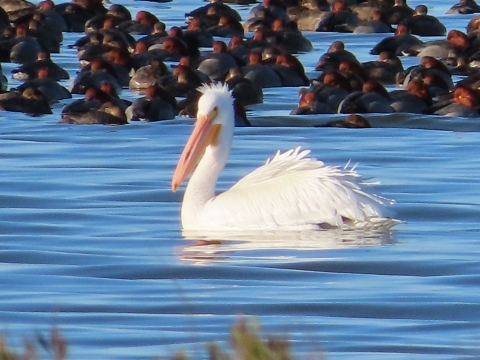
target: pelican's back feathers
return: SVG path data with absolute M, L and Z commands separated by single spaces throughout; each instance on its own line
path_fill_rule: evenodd
M 233 222 L 224 226 L 235 227 L 235 222 L 248 223 L 255 225 L 261 223 L 264 228 L 313 228 L 337 226 L 366 227 L 382 226 L 391 219 L 383 217 L 385 200 L 369 191 L 367 183 L 362 182 L 360 175 L 353 169 L 327 166 L 322 162 L 313 158 L 308 158 L 309 151 L 297 148 L 282 153 L 278 153 L 263 165 L 244 177 L 229 190 L 212 199 L 211 203 L 218 211 L 231 213 L 231 216 L 221 216 Z

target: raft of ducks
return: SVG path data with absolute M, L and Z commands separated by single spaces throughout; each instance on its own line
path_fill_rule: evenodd
M 75 97 L 62 109 L 60 123 L 121 125 L 134 121 L 160 121 L 182 116 L 194 117 L 199 96 L 197 89 L 202 83 L 225 82 L 232 89 L 235 100 L 236 126 L 250 126 L 245 110 L 249 105 L 263 102 L 263 89 L 274 87 L 296 87 L 294 96 L 299 96 L 298 106 L 291 111 L 291 115 L 350 113 L 346 120 L 327 123 L 322 126 L 369 127 L 368 121 L 359 114 L 404 112 L 448 116 L 479 117 L 480 101 L 480 15 L 473 17 L 466 26 L 466 32 L 447 29 L 438 19 L 428 14 L 428 6 L 420 5 L 413 9 L 403 0 L 265 0 L 255 5 L 253 0 L 213 1 L 186 14 L 187 26 L 168 28 L 153 12 L 139 11 L 134 18 L 125 6 L 113 3 L 107 10 L 100 0 L 77 0 L 56 4 L 51 0 L 43 0 L 36 6 L 25 0 L 0 0 L 0 61 L 20 64 L 11 77 L 24 83 L 16 88 L 8 88 L 8 78 L 0 73 L 0 110 L 21 112 L 36 116 L 52 113 L 51 105 Z M 320 56 L 315 68 L 319 75 L 314 79 L 308 78 L 302 64 L 295 55 L 314 50 L 311 43 L 301 31 L 368 33 L 386 33 L 386 37 L 371 49 L 371 54 L 378 55 L 378 60 L 361 63 L 340 41 L 334 41 L 326 53 Z M 69 79 L 69 74 L 51 60 L 50 54 L 59 52 L 64 32 L 85 33 L 70 48 L 77 50 L 79 69 L 68 90 L 57 82 Z M 462 14 L 480 13 L 480 6 L 473 0 L 462 0 L 446 12 Z M 228 3 L 253 4 L 249 16 L 243 19 Z M 401 59 L 404 55 L 420 57 L 419 65 L 404 69 Z M 122 90 L 128 88 L 142 96 L 132 102 L 121 99 Z M 421 36 L 438 36 L 439 40 L 423 41 Z M 451 75 L 461 75 L 464 79 L 454 84 Z M 201 54 L 199 48 L 212 48 L 208 54 Z M 172 71 L 165 62 L 177 63 Z M 393 85 L 399 88 L 388 92 L 386 86 Z M 228 38 L 229 42 L 219 41 L 216 37 Z

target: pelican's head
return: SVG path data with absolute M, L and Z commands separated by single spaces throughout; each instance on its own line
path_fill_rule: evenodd
M 204 84 L 197 89 L 202 95 L 199 99 L 198 103 L 197 118 L 197 124 L 206 117 L 213 124 L 225 125 L 231 120 L 234 124 L 233 110 L 233 101 L 232 92 L 226 83 L 213 83 L 211 84 Z
M 221 142 L 222 134 L 222 128 L 228 128 L 233 134 L 234 120 L 234 113 L 232 92 L 228 88 L 227 84 L 218 83 L 210 84 L 204 84 L 198 89 L 202 94 L 198 102 L 197 119 L 192 133 L 183 151 L 176 168 L 172 181 L 172 189 L 174 192 L 183 181 L 195 168 L 203 156 L 206 148 L 209 146 L 216 146 Z

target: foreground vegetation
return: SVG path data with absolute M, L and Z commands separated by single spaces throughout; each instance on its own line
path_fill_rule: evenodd
M 295 360 L 291 353 L 288 340 L 280 338 L 272 338 L 262 339 L 259 332 L 259 328 L 257 324 L 253 322 L 247 322 L 242 319 L 236 325 L 232 327 L 230 334 L 230 349 L 224 350 L 216 344 L 207 344 L 208 360 Z M 24 346 L 23 352 L 17 352 L 9 348 L 4 340 L 0 339 L 0 360 L 38 360 L 42 359 L 40 353 L 46 353 L 48 358 L 56 360 L 67 360 L 67 344 L 57 328 L 53 328 L 48 339 L 40 336 L 33 340 L 26 340 Z M 189 360 L 188 356 L 183 353 L 179 353 L 171 357 L 172 360 Z M 322 354 L 317 354 L 308 357 L 312 359 L 324 359 Z

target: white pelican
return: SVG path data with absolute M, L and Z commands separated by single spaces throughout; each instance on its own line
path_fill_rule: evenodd
M 193 172 L 185 191 L 181 211 L 182 228 L 189 231 L 234 230 L 299 230 L 329 228 L 388 228 L 400 222 L 385 216 L 385 199 L 367 191 L 357 172 L 353 169 L 333 167 L 313 158 L 308 158 L 309 151 L 300 151 L 300 147 L 276 155 L 263 165 L 244 177 L 229 190 L 215 196 L 215 188 L 217 180 L 228 159 L 233 139 L 234 125 L 234 117 L 233 98 L 226 85 L 218 84 L 204 85 L 199 89 L 203 94 L 199 100 L 197 118 L 193 131 L 181 155 L 172 180 L 172 190 L 176 191 L 178 187 L 189 174 Z

